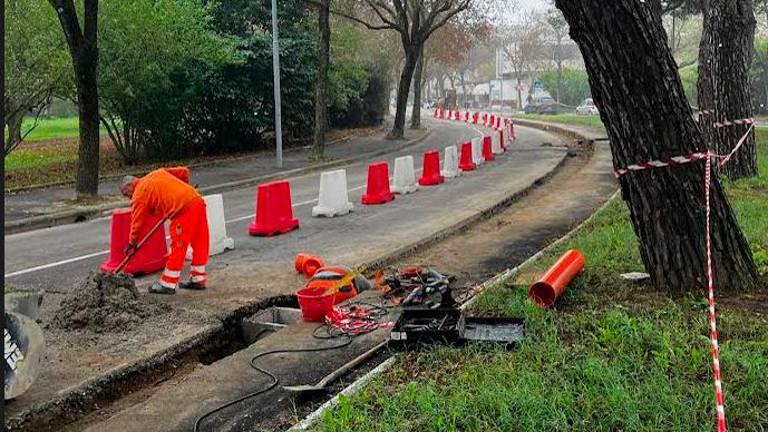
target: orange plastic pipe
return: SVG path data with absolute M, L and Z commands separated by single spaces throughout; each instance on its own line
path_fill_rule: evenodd
M 295 260 L 294 266 L 296 271 L 305 275 L 305 277 L 310 278 L 314 275 L 317 270 L 325 265 L 322 259 L 318 256 L 307 253 L 298 253 Z
M 548 270 L 539 280 L 530 286 L 528 296 L 534 303 L 543 308 L 547 308 L 552 307 L 560 296 L 564 293 L 571 282 L 582 270 L 585 264 L 585 258 L 582 253 L 576 250 L 569 250 L 552 266 Z

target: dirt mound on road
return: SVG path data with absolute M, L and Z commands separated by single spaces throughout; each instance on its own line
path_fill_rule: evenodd
M 63 300 L 54 315 L 51 325 L 57 328 L 66 329 L 85 329 L 95 332 L 118 332 L 127 330 L 148 317 L 171 310 L 169 305 L 151 303 L 141 298 L 132 278 L 125 275 L 114 275 L 98 273 L 92 273 L 84 283 L 75 289 L 73 293 Z

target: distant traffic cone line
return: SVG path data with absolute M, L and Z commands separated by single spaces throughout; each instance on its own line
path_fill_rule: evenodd
M 256 214 L 254 219 L 249 228 L 249 234 L 253 236 L 273 236 L 289 232 L 299 227 L 299 220 L 293 216 L 290 188 L 290 183 L 286 180 L 281 180 L 268 183 L 262 184 L 257 187 L 256 208 Z
M 439 152 L 436 150 L 431 150 L 424 153 L 423 160 L 423 165 L 422 175 L 418 181 L 419 185 L 426 186 L 438 185 L 444 182 L 444 178 L 440 172 Z
M 361 198 L 362 204 L 371 205 L 383 204 L 394 199 L 394 194 L 390 191 L 389 180 L 388 165 L 386 161 L 382 161 L 373 163 L 368 166 L 368 175 L 366 193 Z

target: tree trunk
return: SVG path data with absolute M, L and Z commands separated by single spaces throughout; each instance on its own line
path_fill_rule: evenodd
M 618 168 L 642 162 L 707 150 L 704 139 L 692 116 L 691 110 L 686 101 L 675 63 L 666 42 L 666 35 L 652 4 L 628 0 L 597 2 L 590 0 L 555 0 L 570 25 L 570 36 L 580 47 L 588 73 L 593 96 L 610 139 L 614 167 Z M 704 182 L 704 161 L 699 161 L 672 167 L 630 172 L 619 179 L 622 195 L 629 208 L 631 221 L 640 243 L 640 255 L 655 285 L 673 291 L 685 291 L 706 286 L 706 262 Z M 718 180 L 714 178 L 711 185 L 712 243 L 714 277 L 718 288 L 745 289 L 754 287 L 758 281 L 751 253 Z
M 522 83 L 519 74 L 518 74 L 516 79 L 517 81 L 517 93 L 518 99 L 517 103 L 518 107 L 518 111 L 523 109 L 522 96 L 522 92 L 521 87 Z
M 404 44 L 405 60 L 398 86 L 396 104 L 396 111 L 393 128 L 388 135 L 388 139 L 398 139 L 403 138 L 408 97 L 410 86 L 414 73 L 418 57 L 418 48 L 414 46 Z
M 751 65 L 756 22 L 754 17 L 752 0 L 704 0 L 703 32 L 700 45 L 699 62 L 698 103 L 702 111 L 713 111 L 700 117 L 700 124 L 710 148 L 717 153 L 723 155 L 728 154 L 747 130 L 748 126 L 740 125 L 715 128 L 713 123 L 749 118 L 753 116 L 749 80 L 749 69 Z M 750 133 L 742 147 L 721 171 L 731 178 L 739 178 L 757 175 L 757 160 L 754 133 Z
M 469 108 L 469 101 L 467 91 L 465 75 L 465 70 L 462 70 L 460 74 L 460 81 L 462 89 L 464 100 L 464 104 L 463 104 L 465 109 Z
M 418 60 L 413 79 L 413 106 L 410 129 L 419 129 L 421 125 L 420 123 L 421 117 L 421 103 L 422 83 L 422 79 L 424 64 L 423 45 L 419 50 Z
M 78 198 L 96 196 L 98 192 L 99 170 L 99 117 L 97 79 L 98 53 L 97 40 L 98 0 L 84 0 L 83 13 L 83 26 L 81 30 L 73 0 L 48 0 L 57 13 L 72 57 L 77 95 L 79 119 L 79 135 L 78 164 L 75 181 L 76 194 Z
M 311 159 L 320 160 L 324 157 L 325 140 L 325 136 L 327 125 L 327 105 L 326 94 L 327 72 L 329 62 L 330 46 L 330 27 L 329 16 L 330 0 L 319 0 L 318 11 L 318 23 L 320 39 L 318 45 L 317 73 L 315 97 L 315 114 L 314 137 Z

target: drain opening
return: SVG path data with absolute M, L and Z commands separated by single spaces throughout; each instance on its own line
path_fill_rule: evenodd
M 246 348 L 258 341 L 284 328 L 301 320 L 301 314 L 298 308 L 298 302 L 295 296 L 280 296 L 266 300 L 259 309 L 247 316 L 229 321 L 221 335 L 215 339 L 199 357 L 198 361 L 204 365 L 209 365 Z

